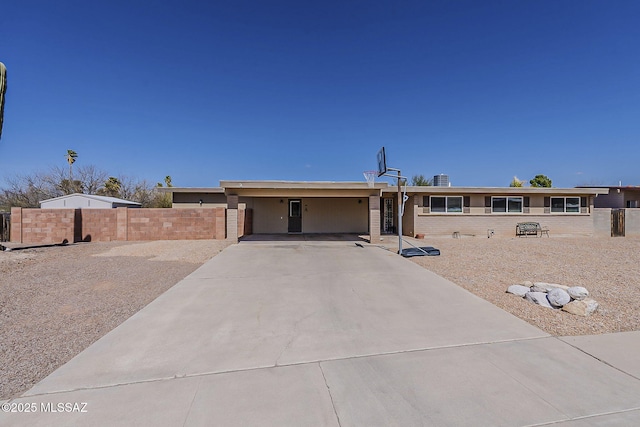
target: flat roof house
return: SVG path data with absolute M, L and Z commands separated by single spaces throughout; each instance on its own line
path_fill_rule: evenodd
M 250 228 L 254 234 L 319 233 L 349 233 L 368 234 L 373 242 L 383 233 L 398 233 L 398 200 L 397 187 L 386 183 L 339 182 L 267 181 L 222 181 L 217 188 L 165 188 L 160 190 L 172 193 L 174 208 L 227 207 L 227 238 L 237 241 L 237 224 L 250 218 Z M 608 188 L 456 187 L 417 187 L 407 186 L 403 220 L 403 234 L 413 236 L 417 234 L 433 235 L 450 235 L 454 233 L 473 235 L 485 235 L 489 229 L 497 235 L 513 236 L 518 222 L 538 222 L 549 227 L 554 234 L 594 235 L 594 199 L 609 192 Z
M 611 208 L 615 209 L 634 208 L 640 208 L 640 186 L 608 186 L 606 187 L 595 187 L 598 188 L 605 188 L 609 190 L 608 194 L 598 197 L 595 201 L 595 208 Z

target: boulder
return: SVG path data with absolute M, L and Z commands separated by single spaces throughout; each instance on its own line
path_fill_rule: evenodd
M 574 287 L 570 287 L 567 291 L 571 298 L 575 300 L 583 300 L 588 297 L 589 293 L 587 289 L 583 287 L 576 286 Z
M 587 316 L 594 312 L 598 308 L 598 304 L 595 300 L 587 298 L 583 300 L 575 300 L 563 306 L 562 310 L 570 313 L 576 315 L 583 316 Z
M 509 293 L 516 295 L 520 297 L 524 297 L 526 293 L 530 292 L 531 290 L 529 287 L 521 285 L 515 284 L 510 286 L 509 286 L 506 292 Z
M 538 305 L 549 308 L 553 308 L 547 299 L 547 294 L 543 292 L 529 292 L 525 294 L 524 299 L 528 301 L 532 302 Z
M 548 283 L 544 282 L 535 282 L 532 287 L 532 291 L 537 292 L 547 292 L 552 289 L 557 288 L 565 290 L 565 291 L 569 289 L 569 287 L 564 285 Z
M 549 302 L 553 307 L 560 308 L 571 301 L 571 298 L 568 292 L 562 289 L 558 288 L 551 288 L 547 293 L 547 298 Z

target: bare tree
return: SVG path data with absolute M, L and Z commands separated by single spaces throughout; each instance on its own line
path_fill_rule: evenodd
M 6 179 L 7 184 L 4 188 L 0 188 L 0 210 L 9 210 L 12 206 L 19 207 L 39 207 L 39 201 L 74 193 L 96 194 L 117 197 L 141 203 L 143 207 L 170 207 L 163 198 L 164 194 L 157 191 L 153 185 L 146 181 L 124 175 L 116 177 L 110 176 L 104 171 L 90 165 L 77 168 L 75 175 L 78 179 L 69 180 L 66 169 L 58 166 L 52 168 L 47 172 L 38 172 L 27 175 L 19 175 Z M 168 175 L 165 179 L 167 186 L 171 186 L 171 179 Z

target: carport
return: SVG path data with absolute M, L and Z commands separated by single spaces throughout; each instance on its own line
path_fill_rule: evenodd
M 386 188 L 387 183 L 378 183 L 371 187 L 366 183 L 358 182 L 302 182 L 280 181 L 220 181 L 227 200 L 227 237 L 233 240 L 237 240 L 233 233 L 237 226 L 238 205 L 242 205 L 252 211 L 252 229 L 254 234 L 344 233 L 367 234 L 374 238 L 380 234 L 380 197 L 382 188 Z

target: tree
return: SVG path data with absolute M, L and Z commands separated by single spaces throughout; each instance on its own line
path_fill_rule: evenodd
M 552 180 L 545 175 L 539 174 L 529 181 L 532 187 L 539 187 L 548 188 L 552 187 Z
M 120 180 L 116 177 L 110 176 L 104 183 L 103 187 L 97 192 L 101 195 L 112 197 L 121 197 L 121 190 L 122 184 Z
M 6 179 L 7 185 L 0 189 L 0 210 L 9 210 L 13 207 L 38 208 L 40 201 L 73 193 L 96 194 L 123 198 L 141 203 L 142 207 L 171 207 L 171 195 L 160 193 L 146 181 L 132 178 L 123 175 L 116 177 L 110 176 L 104 171 L 90 165 L 78 167 L 74 174 L 77 179 L 69 180 L 65 168 L 56 166 L 45 172 L 37 172 L 26 175 L 18 175 Z M 165 183 L 168 187 L 172 186 L 171 177 L 166 175 Z M 164 199 L 168 195 L 168 202 Z
M 156 186 L 156 197 L 152 207 L 167 208 L 172 208 L 172 193 L 160 193 L 157 188 L 162 188 L 164 187 L 162 183 L 158 182 Z M 166 187 L 169 188 L 173 187 L 172 180 L 171 176 L 166 176 L 164 180 Z
M 509 185 L 509 187 L 523 187 L 523 181 L 519 180 L 516 175 L 515 177 L 514 175 L 513 179 Z
M 40 201 L 55 197 L 59 195 L 56 190 L 51 188 L 48 183 L 43 174 L 35 174 L 31 175 L 19 175 L 6 179 L 8 186 L 2 189 L 0 193 L 0 209 L 9 211 L 11 207 L 38 208 Z
M 75 174 L 76 178 L 82 185 L 82 192 L 86 194 L 96 194 L 103 184 L 107 179 L 109 175 L 106 171 L 99 169 L 92 165 L 78 167 Z
M 427 179 L 421 174 L 419 175 L 413 175 L 411 180 L 412 184 L 410 185 L 415 186 L 432 186 L 433 184 L 433 180 L 431 179 Z
M 73 178 L 72 173 L 72 164 L 75 163 L 76 159 L 78 155 L 75 151 L 71 150 L 67 150 L 67 161 L 69 164 L 69 179 L 71 182 Z

